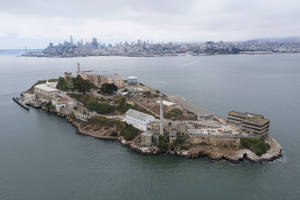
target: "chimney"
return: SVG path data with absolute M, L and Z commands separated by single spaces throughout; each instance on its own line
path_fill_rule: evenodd
M 164 119 L 163 114 L 163 98 L 162 100 L 163 96 L 161 92 L 160 105 L 160 135 L 164 135 L 163 128 L 163 123 Z

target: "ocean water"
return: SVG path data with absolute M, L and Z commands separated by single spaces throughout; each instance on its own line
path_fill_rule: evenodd
M 27 58 L 1 52 L 0 59 L 0 200 L 8 200 L 41 199 L 45 200 L 86 199 L 137 199 L 250 199 L 288 199 L 295 200 L 300 198 L 300 83 L 300 54 L 246 55 L 167 57 L 141 58 L 117 57 L 53 58 Z M 260 164 L 244 161 L 239 164 L 234 164 L 224 160 L 214 161 L 207 158 L 187 159 L 169 155 L 151 156 L 140 155 L 116 142 L 100 140 L 78 134 L 75 128 L 62 119 L 39 110 L 32 109 L 26 111 L 12 101 L 12 97 L 27 89 L 36 81 L 62 76 L 65 71 L 76 71 L 76 62 L 80 62 L 82 70 L 90 70 L 118 72 L 123 77 L 134 75 L 138 77 L 139 81 L 158 89 L 169 95 L 181 95 L 193 103 L 223 117 L 231 110 L 254 112 L 262 114 L 271 121 L 270 134 L 284 147 L 283 157 L 271 163 Z

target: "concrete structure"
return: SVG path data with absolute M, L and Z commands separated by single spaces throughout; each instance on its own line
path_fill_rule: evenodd
M 154 121 L 156 119 L 153 116 L 142 112 L 137 111 L 137 110 L 130 109 L 126 112 L 126 115 L 125 119 L 127 123 L 132 125 L 136 128 L 141 130 L 146 131 L 147 124 Z
M 176 104 L 172 102 L 164 100 L 162 101 L 163 105 L 170 106 L 175 106 Z M 160 103 L 160 101 L 157 101 L 157 103 Z
M 131 76 L 127 78 L 128 87 L 129 86 L 136 86 L 138 84 L 137 77 L 133 76 Z
M 146 147 L 150 147 L 152 144 L 152 134 L 146 131 L 147 132 L 145 132 L 141 134 L 141 145 Z
M 74 114 L 76 118 L 82 121 L 87 121 L 92 118 L 96 116 L 98 114 L 95 112 L 91 112 L 87 110 L 82 109 L 78 109 L 80 110 L 77 110 Z
M 233 123 L 239 125 L 244 133 L 252 134 L 257 135 L 264 136 L 268 135 L 269 129 L 269 124 L 270 124 L 269 120 L 266 119 L 265 120 L 263 115 L 248 113 L 242 113 L 234 111 L 232 111 L 228 113 L 228 123 Z
M 32 102 L 36 100 L 36 94 L 27 93 L 23 93 L 23 95 L 24 103 L 27 104 Z
M 92 82 L 97 86 L 100 87 L 102 84 L 107 83 L 114 84 L 119 88 L 123 88 L 124 86 L 124 79 L 121 77 L 116 73 L 99 73 L 92 71 L 87 71 L 83 72 L 77 72 L 77 75 L 81 76 L 82 79 L 91 81 Z
M 63 108 L 64 109 L 67 105 L 68 101 L 68 99 L 60 97 L 58 97 L 53 99 L 52 100 L 52 105 L 55 106 L 56 110 L 56 111 L 61 112 Z
M 163 126 L 164 121 L 164 117 L 163 114 L 164 116 L 163 110 L 162 95 L 161 93 L 160 104 L 160 135 L 164 135 Z
M 59 92 L 59 90 L 55 88 L 51 87 L 50 87 L 48 83 L 44 84 L 41 84 L 34 86 L 34 92 L 38 97 L 46 100 L 50 100 L 56 97 L 56 96 Z
M 64 78 L 67 80 L 71 80 L 73 77 L 71 72 L 64 72 Z
M 101 77 L 101 82 L 102 84 L 105 83 L 115 84 L 118 88 L 123 88 L 124 86 L 124 79 L 121 77 L 116 73 L 110 74 L 112 73 L 108 73 L 100 75 Z

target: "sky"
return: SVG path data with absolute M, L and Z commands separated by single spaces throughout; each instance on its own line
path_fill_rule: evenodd
M 45 48 L 49 42 L 59 43 L 69 39 L 71 34 L 75 40 L 90 41 L 92 37 L 96 37 L 100 42 L 111 43 L 123 41 L 135 41 L 139 39 L 157 42 L 197 42 L 210 40 L 215 41 L 235 41 L 264 38 L 295 36 L 300 36 L 300 0 L 294 0 L 53 0 L 49 1 L 43 0 L 1 0 L 0 13 L 0 49 L 29 48 Z

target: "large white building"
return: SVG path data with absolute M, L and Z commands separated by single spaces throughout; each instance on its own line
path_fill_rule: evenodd
M 129 109 L 126 113 L 126 117 L 125 119 L 128 124 L 130 124 L 136 128 L 141 130 L 146 131 L 146 127 L 148 123 L 155 121 L 155 118 L 151 115 L 141 112 L 131 109 Z
M 48 83 L 44 84 L 41 84 L 34 86 L 34 91 L 37 96 L 41 98 L 50 100 L 56 97 L 56 96 L 59 92 L 59 90 L 53 87 L 50 86 L 53 86 L 48 84 Z

